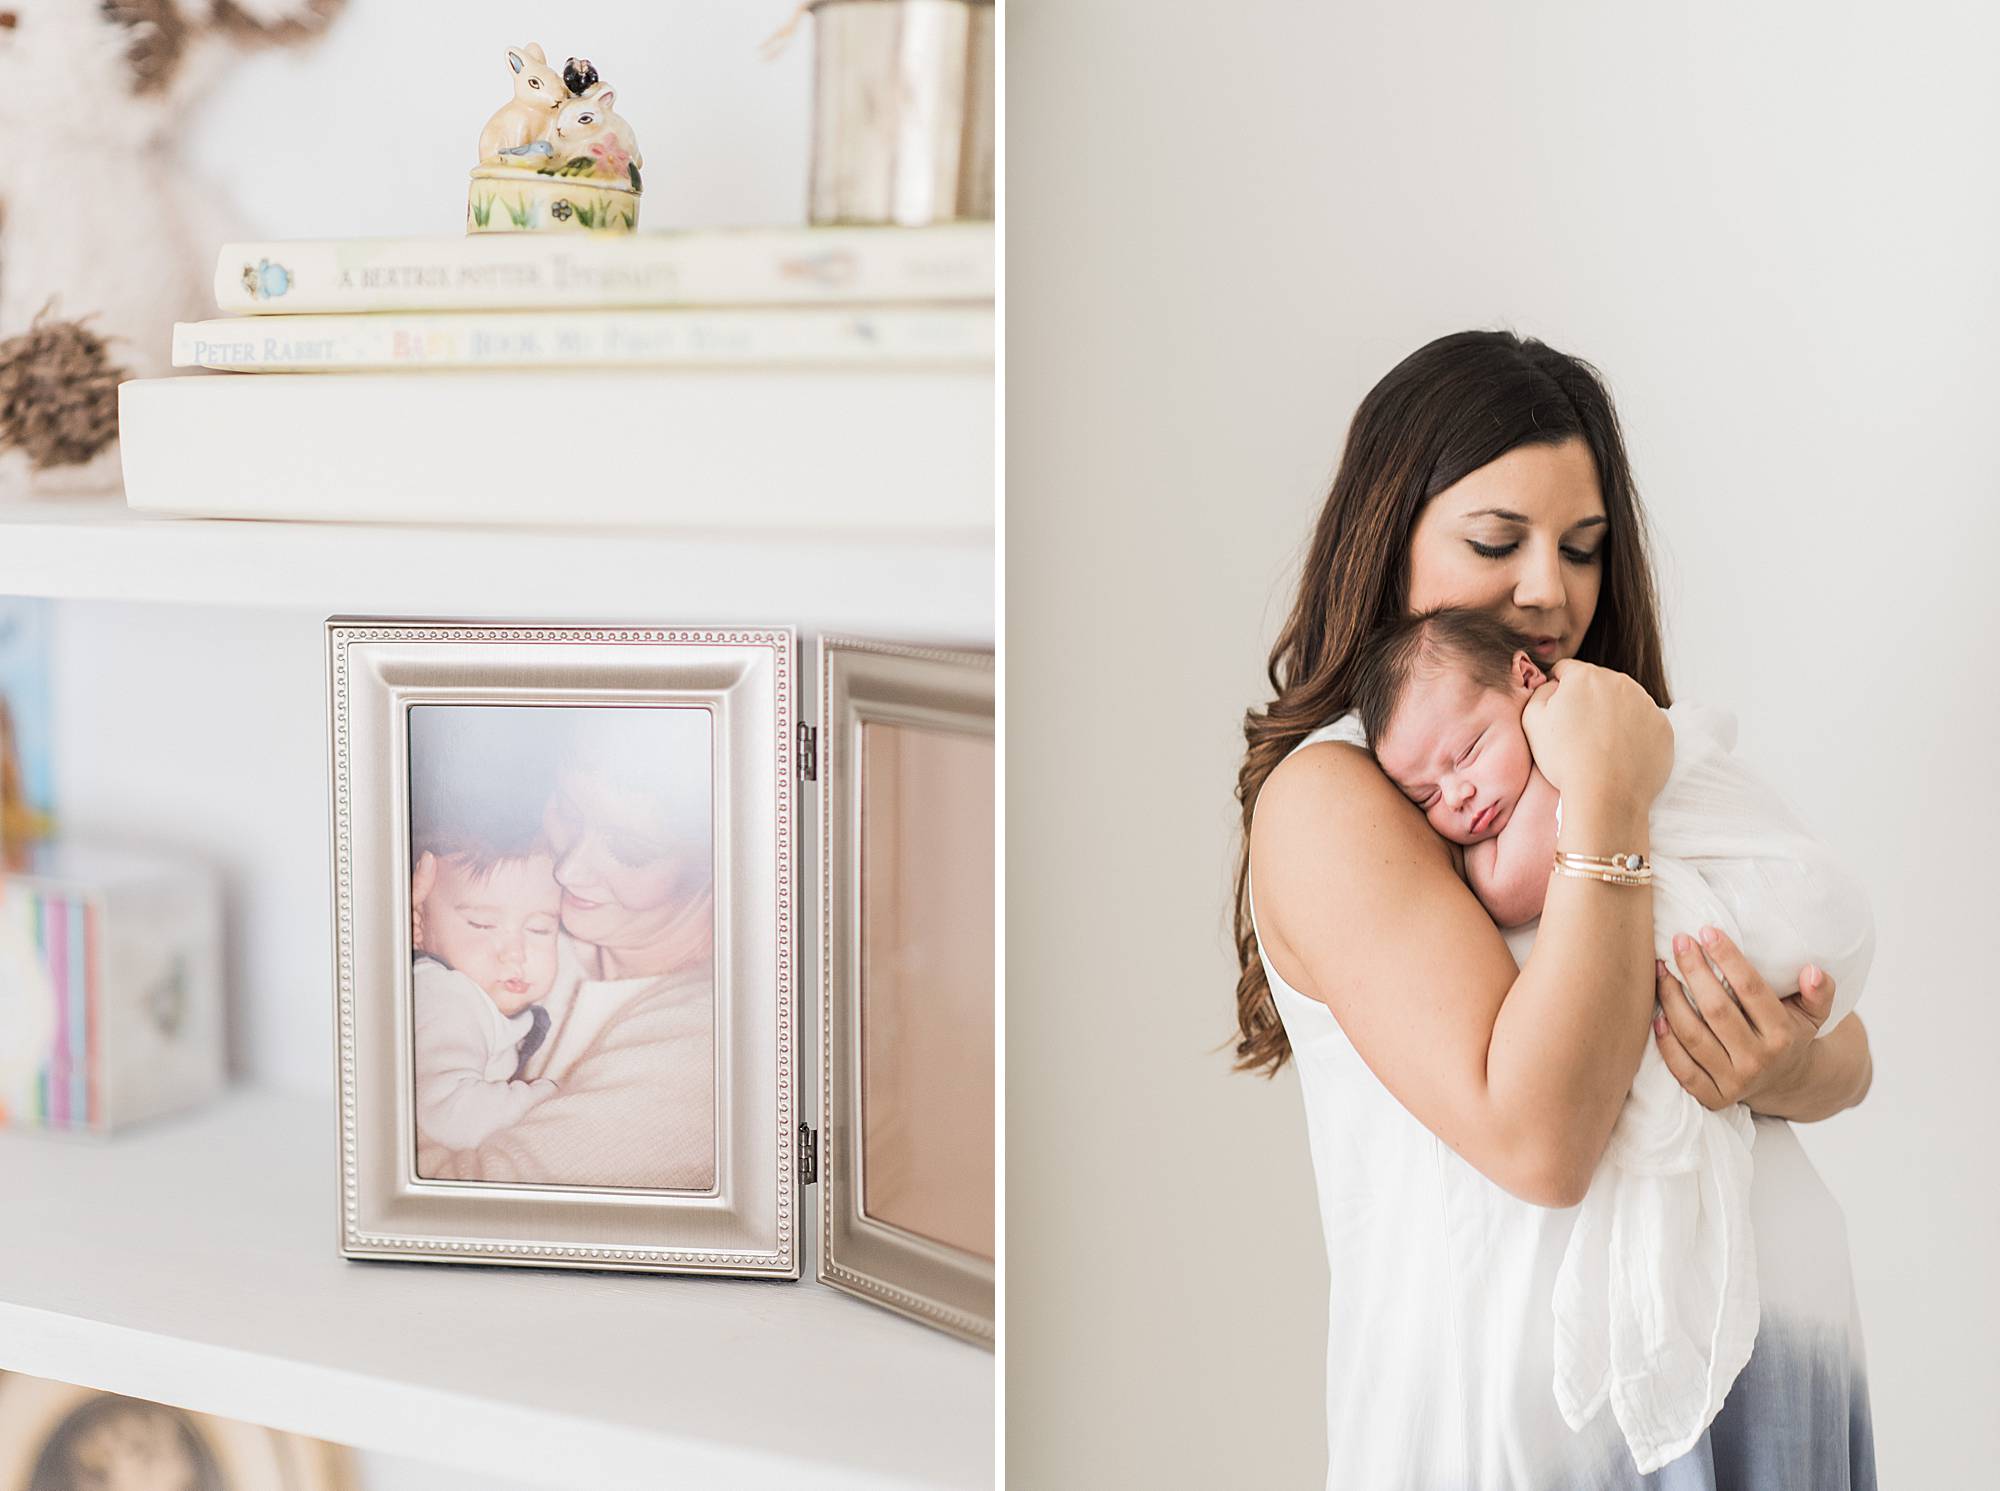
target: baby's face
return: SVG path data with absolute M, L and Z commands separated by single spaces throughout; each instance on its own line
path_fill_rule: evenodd
M 547 995 L 554 981 L 561 896 L 550 855 L 540 854 L 499 863 L 484 875 L 474 873 L 462 857 L 439 858 L 431 890 L 422 906 L 424 950 L 481 985 L 502 1013 L 512 1017 Z
M 1423 811 L 1434 830 L 1450 841 L 1466 846 L 1497 836 L 1507 824 L 1530 777 L 1534 761 L 1521 722 L 1523 708 L 1543 679 L 1524 655 L 1517 655 L 1510 688 L 1481 687 L 1464 670 L 1454 667 L 1428 674 L 1422 668 L 1407 688 L 1383 738 L 1374 743 L 1378 764 Z

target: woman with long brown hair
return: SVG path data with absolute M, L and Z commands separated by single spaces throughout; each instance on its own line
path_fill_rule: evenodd
M 1362 401 L 1304 562 L 1298 599 L 1270 658 L 1271 703 L 1247 716 L 1237 897 L 1239 1067 L 1268 1073 L 1295 1059 L 1305 1099 L 1331 1274 L 1328 1362 L 1329 1486 L 1464 1491 L 1647 1487 L 1811 1491 L 1876 1484 L 1865 1374 L 1842 1218 L 1786 1122 L 1824 1117 L 1860 1101 L 1872 1075 L 1865 1031 L 1855 1017 L 1815 1041 L 1832 989 L 1771 990 L 1727 943 L 1710 950 L 1735 998 L 1688 939 L 1676 936 L 1676 972 L 1654 962 L 1651 895 L 1622 885 L 1555 877 L 1539 924 L 1501 934 L 1463 881 L 1461 858 L 1375 765 L 1353 712 L 1357 659 L 1377 626 L 1440 605 L 1485 609 L 1535 641 L 1536 661 L 1553 676 L 1524 716 L 1539 768 L 1563 794 L 1559 849 L 1582 854 L 1647 853 L 1648 812 L 1673 763 L 1667 679 L 1645 529 L 1613 403 L 1591 367 L 1533 340 L 1475 331 L 1433 341 L 1395 367 Z M 1757 1117 L 1753 1200 L 1762 1318 L 1755 1348 L 1707 1433 L 1658 1473 L 1639 1476 L 1608 1408 L 1573 1432 L 1553 1395 L 1553 1284 L 1569 1229 L 1650 1037 L 1686 1088 L 1711 1107 L 1743 1101 Z

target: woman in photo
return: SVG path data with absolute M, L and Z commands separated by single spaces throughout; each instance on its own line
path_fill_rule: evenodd
M 1272 701 L 1248 717 L 1239 791 L 1246 840 L 1237 880 L 1239 1066 L 1264 1073 L 1298 1062 L 1331 1272 L 1327 1362 L 1329 1487 L 1500 1488 L 1873 1488 L 1875 1473 L 1865 1368 L 1842 1215 L 1789 1128 L 1858 1103 L 1872 1075 L 1865 1030 L 1852 1015 L 1820 1041 L 1796 991 L 1736 977 L 1742 1019 L 1697 950 L 1671 973 L 1655 965 L 1650 892 L 1580 879 L 1554 878 L 1539 922 L 1502 934 L 1463 880 L 1462 859 L 1376 764 L 1354 714 L 1357 661 L 1371 633 L 1402 615 L 1448 606 L 1483 610 L 1534 640 L 1535 663 L 1558 681 L 1529 719 L 1536 764 L 1563 795 L 1560 850 L 1589 855 L 1648 852 L 1648 811 L 1674 759 L 1656 592 L 1642 517 L 1614 408 L 1589 366 L 1539 343 L 1496 331 L 1442 337 L 1396 366 L 1363 400 L 1311 542 L 1297 599 L 1271 658 Z M 1552 1394 L 1554 1282 L 1572 1224 L 1650 1038 L 1689 1091 L 1756 1114 L 1752 1203 L 1762 1315 L 1754 1348 L 1712 1424 L 1689 1451 L 1642 1477 L 1609 1411 L 1572 1431 Z M 1656 999 L 1672 1022 L 1653 1030 Z
M 38 1454 L 24 1491 L 197 1491 L 230 1491 L 229 1481 L 192 1418 L 180 1409 L 109 1394 L 95 1395 L 62 1418 Z

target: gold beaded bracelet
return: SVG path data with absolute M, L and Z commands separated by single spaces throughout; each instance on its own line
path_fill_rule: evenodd
M 1634 853 L 1594 856 L 1556 850 L 1552 872 L 1571 878 L 1594 880 L 1609 884 L 1647 886 L 1653 882 L 1653 867 L 1644 855 Z

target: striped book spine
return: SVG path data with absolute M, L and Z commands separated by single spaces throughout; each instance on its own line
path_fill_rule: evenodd
M 39 978 L 4 992 L 20 1003 L 9 1013 L 12 1038 L 38 1039 L 37 1032 L 46 1032 L 46 1048 L 40 1052 L 11 1052 L 10 1068 L 32 1067 L 32 1081 L 0 1094 L 0 1122 L 77 1131 L 103 1127 L 103 1054 L 98 911 L 89 898 L 48 892 L 16 883 L 0 894 L 0 934 L 32 949 L 32 970 Z

